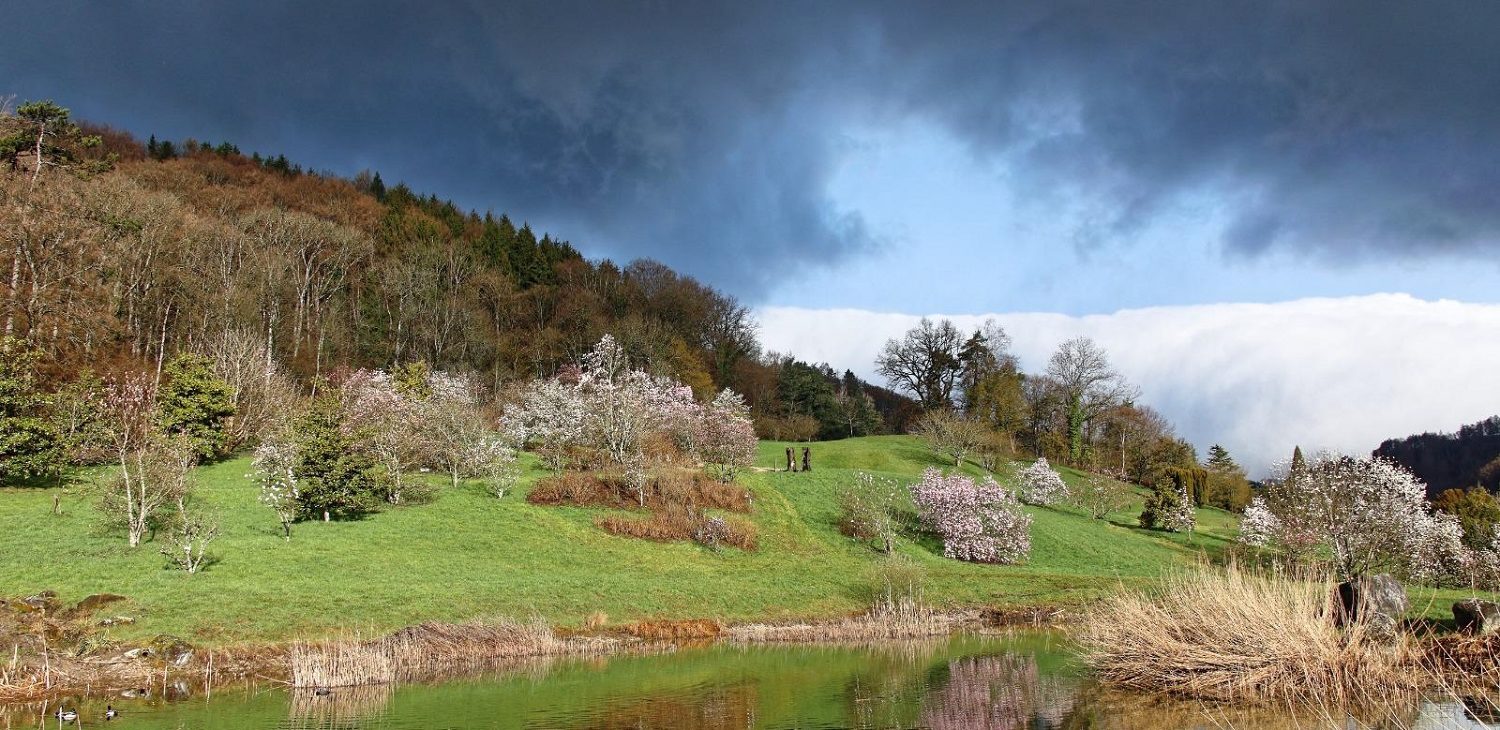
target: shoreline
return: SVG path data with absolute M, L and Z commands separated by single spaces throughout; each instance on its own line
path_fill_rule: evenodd
M 1062 624 L 1066 611 L 1054 605 L 1012 608 L 989 607 L 947 611 L 913 607 L 807 621 L 726 623 L 713 619 L 647 621 L 583 630 L 558 629 L 538 622 L 523 624 L 504 619 L 476 620 L 459 623 L 424 622 L 368 640 L 351 631 L 343 637 L 215 647 L 192 647 L 182 643 L 123 645 L 99 656 L 72 657 L 55 652 L 21 655 L 18 643 L 8 658 L 0 658 L 0 705 L 24 705 L 64 698 L 170 696 L 263 681 L 295 689 L 396 685 L 478 674 L 512 662 L 546 658 L 629 655 L 688 644 L 851 644 L 939 637 L 1015 628 L 1044 629 Z

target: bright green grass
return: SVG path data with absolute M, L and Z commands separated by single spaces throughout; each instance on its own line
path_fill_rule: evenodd
M 662 544 L 611 536 L 592 525 L 602 510 L 530 506 L 524 493 L 541 472 L 533 467 L 518 492 L 497 500 L 474 485 L 442 486 L 432 503 L 391 509 L 359 521 L 297 524 L 290 542 L 282 540 L 274 515 L 260 504 L 246 457 L 207 466 L 198 471 L 197 505 L 215 511 L 223 532 L 210 550 L 220 561 L 193 577 L 168 568 L 156 542 L 131 550 L 121 535 L 102 532 L 88 490 L 75 486 L 63 500 L 64 516 L 51 516 L 51 489 L 0 489 L 0 597 L 54 589 L 68 602 L 96 592 L 121 593 L 132 600 L 106 610 L 138 619 L 134 626 L 114 629 L 119 639 L 166 633 L 208 643 L 288 639 L 348 628 L 378 632 L 422 620 L 458 620 L 482 615 L 539 616 L 558 624 L 577 625 L 590 613 L 603 610 L 614 624 L 637 619 L 711 617 L 731 621 L 821 617 L 859 611 L 881 555 L 837 533 L 835 493 L 859 470 L 878 471 L 910 482 L 927 466 L 947 466 L 910 437 L 872 437 L 813 445 L 813 472 L 794 474 L 758 470 L 742 478 L 755 494 L 753 519 L 759 531 L 760 550 L 714 552 L 689 543 Z M 945 559 L 933 539 L 904 534 L 897 550 L 926 569 L 928 601 L 947 606 L 1060 604 L 1087 600 L 1120 583 L 1144 580 L 1219 552 L 1235 535 L 1235 518 L 1216 509 L 1199 510 L 1199 531 L 1178 536 L 1135 527 L 1140 502 L 1097 521 L 1075 510 L 1026 508 L 1034 516 L 1032 558 L 1021 566 L 975 565 Z M 771 469 L 783 461 L 783 443 L 762 443 L 759 465 Z M 1064 469 L 1065 481 L 1076 481 L 1082 474 Z

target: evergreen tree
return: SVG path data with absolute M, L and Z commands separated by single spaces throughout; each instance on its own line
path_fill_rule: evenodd
M 294 470 L 298 485 L 299 516 L 304 519 L 342 519 L 353 518 L 374 510 L 380 503 L 385 484 L 380 465 L 361 445 L 360 435 L 346 432 L 342 402 L 335 392 L 325 394 L 314 400 L 309 409 L 295 424 L 294 436 L 297 442 L 297 463 Z
M 384 201 L 386 197 L 386 188 L 379 173 L 375 172 L 371 181 L 369 190 L 374 197 L 379 201 Z
M 19 340 L 12 338 L 0 341 L 0 482 L 52 473 L 60 467 L 62 454 L 56 434 L 45 416 L 47 400 L 38 389 L 33 369 L 38 354 Z
M 1209 451 L 1209 456 L 1207 463 L 1208 468 L 1212 470 L 1220 470 L 1227 471 L 1239 468 L 1237 464 L 1226 449 L 1218 444 L 1214 444 Z
M 1143 511 L 1139 517 L 1139 524 L 1146 529 L 1158 529 L 1175 532 L 1191 531 L 1195 525 L 1195 516 L 1192 497 L 1189 490 L 1188 470 L 1175 470 L 1172 479 L 1159 480 L 1146 500 Z
M 235 414 L 233 392 L 232 388 L 214 374 L 211 361 L 205 356 L 183 353 L 169 362 L 164 371 L 166 381 L 158 392 L 157 415 L 158 424 L 165 433 L 187 435 L 198 458 L 207 459 L 222 455 L 226 441 L 226 420 Z

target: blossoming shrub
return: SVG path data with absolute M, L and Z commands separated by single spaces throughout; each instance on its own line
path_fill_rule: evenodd
M 1039 506 L 1050 506 L 1064 501 L 1068 496 L 1068 488 L 1058 473 L 1052 469 L 1045 458 L 1038 458 L 1035 462 L 1018 473 L 1020 488 L 1018 495 L 1021 501 L 1027 504 Z
M 990 478 L 978 483 L 963 475 L 945 475 L 936 469 L 927 469 L 919 482 L 911 487 L 911 494 L 923 523 L 942 537 L 946 557 L 974 562 L 1003 563 L 1019 562 L 1029 555 L 1031 517 L 1023 512 L 1014 495 Z

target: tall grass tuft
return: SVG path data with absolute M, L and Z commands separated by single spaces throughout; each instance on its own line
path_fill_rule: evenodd
M 1170 576 L 1152 593 L 1121 590 L 1098 605 L 1083 621 L 1078 635 L 1087 661 L 1103 681 L 1116 687 L 1218 701 L 1293 701 L 1342 706 L 1421 691 L 1425 678 L 1413 665 L 1414 646 L 1405 635 L 1382 643 L 1361 624 L 1337 628 L 1332 620 L 1334 584 L 1329 578 L 1295 578 L 1284 574 L 1250 572 L 1233 565 L 1220 570 L 1203 570 Z

